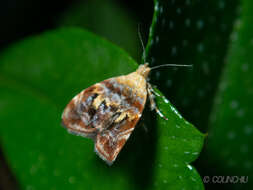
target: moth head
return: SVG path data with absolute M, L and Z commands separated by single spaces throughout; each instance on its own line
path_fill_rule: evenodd
M 148 67 L 148 63 L 147 63 L 140 65 L 137 70 L 136 72 L 141 75 L 146 79 L 148 76 L 151 69 Z

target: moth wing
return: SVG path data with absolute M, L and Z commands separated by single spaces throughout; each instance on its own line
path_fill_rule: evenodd
M 92 138 L 95 142 L 95 152 L 104 160 L 109 164 L 112 164 L 134 129 L 142 113 L 146 100 L 147 93 L 146 88 L 146 80 L 135 72 L 128 75 L 112 78 L 96 84 L 84 90 L 72 99 L 65 109 L 62 115 L 62 122 L 69 132 L 82 136 Z
M 99 83 L 96 84 L 84 90 L 75 96 L 68 104 L 64 110 L 62 114 L 62 125 L 67 128 L 69 132 L 74 134 L 77 135 L 85 137 L 94 138 L 96 135 L 98 131 L 92 124 L 92 120 L 95 112 L 96 111 L 94 107 L 92 105 L 94 101 L 99 94 L 104 94 L 103 89 L 101 89 Z
M 132 120 L 127 119 L 121 123 L 117 124 L 111 128 L 100 133 L 96 136 L 95 149 L 95 151 L 99 156 L 101 158 L 105 161 L 110 165 L 114 162 L 117 156 L 123 147 L 130 136 L 135 127 L 135 126 L 139 119 L 138 117 L 137 117 Z
M 129 84 L 129 77 L 122 76 L 115 78 L 109 79 L 100 83 L 108 90 L 105 91 L 110 92 L 106 95 L 109 99 L 109 102 L 116 103 L 118 108 L 115 112 L 120 114 L 110 123 L 110 126 L 100 133 L 97 134 L 95 142 L 95 152 L 105 161 L 110 165 L 113 163 L 119 153 L 130 136 L 136 125 L 141 115 L 145 105 L 146 99 L 146 84 L 142 85 L 138 88 L 134 87 Z M 134 80 L 130 80 L 131 82 L 135 82 Z

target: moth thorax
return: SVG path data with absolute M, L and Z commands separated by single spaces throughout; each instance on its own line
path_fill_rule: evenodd
M 137 73 L 141 75 L 146 79 L 147 78 L 149 73 L 151 69 L 148 67 L 148 63 L 146 63 L 141 65 L 140 65 L 136 71 Z

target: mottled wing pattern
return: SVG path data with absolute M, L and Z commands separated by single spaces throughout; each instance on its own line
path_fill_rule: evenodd
M 94 101 L 97 97 L 98 95 L 103 93 L 103 89 L 99 88 L 99 84 L 96 84 L 84 90 L 73 98 L 66 107 L 62 115 L 62 125 L 67 128 L 69 132 L 78 135 L 86 137 L 93 138 L 97 135 L 98 129 L 93 126 L 92 123 L 93 118 L 95 115 L 96 111 L 94 107 L 93 106 Z
M 95 143 L 95 152 L 104 160 L 109 164 L 113 163 L 117 156 L 129 137 L 141 115 L 145 104 L 147 95 L 146 86 L 146 80 L 140 75 L 134 72 L 127 75 L 109 79 L 96 84 L 84 90 L 72 99 L 63 112 L 62 120 L 63 124 L 70 132 L 86 137 L 92 138 Z

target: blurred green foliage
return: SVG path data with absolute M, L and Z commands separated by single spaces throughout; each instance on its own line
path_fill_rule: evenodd
M 146 110 L 143 123 L 147 126 L 148 134 L 141 128 L 137 128 L 114 165 L 110 167 L 96 156 L 93 150 L 94 145 L 90 140 L 68 134 L 66 130 L 60 126 L 61 112 L 71 98 L 83 89 L 104 79 L 128 73 L 135 70 L 137 65 L 129 56 L 120 49 L 102 39 L 80 29 L 63 29 L 57 31 L 53 31 L 27 39 L 7 49 L 0 57 L 1 63 L 1 94 L 1 122 L 7 127 L 1 127 L 1 138 L 6 156 L 22 188 L 45 189 L 81 189 L 85 188 L 100 189 L 103 183 L 103 189 L 140 189 L 144 187 L 152 189 L 165 186 L 169 186 L 179 189 L 193 186 L 199 189 L 203 188 L 201 181 L 197 173 L 188 163 L 196 159 L 202 147 L 203 135 L 181 117 L 165 98 L 159 96 L 157 103 L 163 113 L 170 119 L 167 121 Z
M 253 6 L 253 2 L 244 0 L 242 4 L 242 9 L 239 17 L 235 23 L 234 30 L 231 36 L 230 50 L 229 50 L 224 70 L 216 97 L 215 105 L 213 109 L 210 124 L 210 135 L 205 153 L 205 157 L 209 158 L 210 163 L 209 167 L 217 166 L 217 172 L 232 176 L 248 176 L 248 183 L 242 183 L 234 184 L 229 188 L 246 189 L 251 189 L 253 186 L 253 153 L 251 148 L 253 145 L 252 137 L 253 133 L 253 99 L 253 67 L 251 63 L 253 59 L 253 28 L 252 23 L 253 17 L 252 12 Z M 211 155 L 216 155 L 215 157 Z

